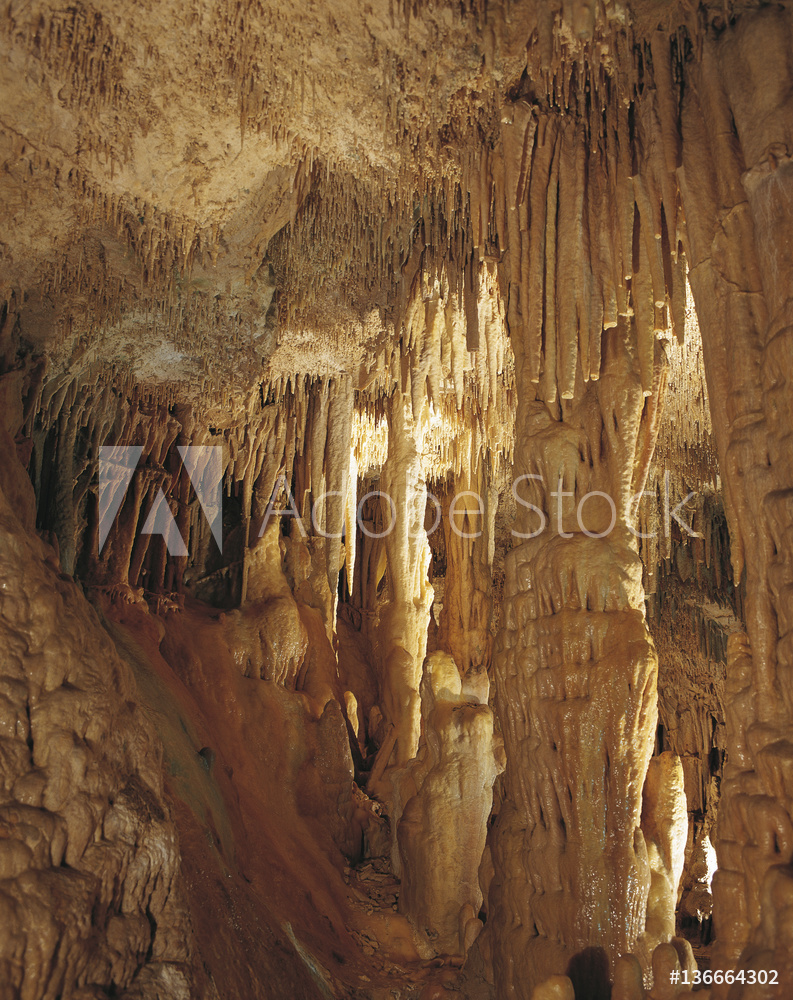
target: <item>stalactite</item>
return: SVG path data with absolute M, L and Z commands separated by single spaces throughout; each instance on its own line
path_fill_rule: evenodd
M 539 381 L 540 377 L 544 322 L 548 324 L 545 304 L 545 273 L 549 254 L 556 251 L 549 239 L 549 231 L 547 225 L 547 194 L 551 180 L 553 155 L 557 136 L 557 122 L 544 116 L 540 123 L 537 152 L 532 169 L 530 206 L 531 210 L 530 243 L 521 254 L 521 268 L 529 267 L 528 280 L 523 279 L 521 305 L 528 327 L 528 352 L 531 381 Z M 549 323 L 544 329 L 551 331 Z
M 555 313 L 557 325 L 557 382 L 561 399 L 571 399 L 574 393 L 579 329 L 576 311 L 577 293 L 580 288 L 577 272 L 583 251 L 581 227 L 583 212 L 583 190 L 577 164 L 580 142 L 574 126 L 569 122 L 563 131 L 559 158 L 558 217 L 555 286 L 551 284 L 551 294 L 556 297 Z M 554 313 L 549 318 L 551 325 L 547 335 L 553 336 Z M 546 347 L 549 367 L 554 356 Z M 549 281 L 553 283 L 553 276 L 549 276 Z M 552 394 L 547 400 L 554 401 Z
M 162 622 L 172 653 L 186 595 L 211 605 L 241 679 L 297 688 L 340 763 L 328 777 L 342 802 L 366 772 L 392 812 L 392 851 L 406 873 L 406 914 L 438 914 L 416 895 L 416 875 L 437 863 L 416 845 L 418 817 L 433 815 L 432 783 L 451 780 L 444 741 L 479 725 L 456 694 L 486 699 L 482 674 L 490 657 L 490 600 L 506 578 L 497 674 L 500 725 L 511 756 L 498 823 L 486 849 L 495 878 L 478 957 L 498 975 L 498 990 L 521 997 L 583 947 L 634 948 L 646 970 L 656 939 L 671 935 L 672 852 L 641 794 L 652 738 L 654 659 L 643 618 L 677 560 L 701 581 L 728 584 L 747 635 L 734 631 L 725 654 L 728 752 L 716 898 L 722 967 L 782 946 L 783 866 L 772 845 L 789 843 L 789 816 L 751 798 L 783 799 L 790 626 L 786 504 L 788 452 L 787 125 L 781 97 L 789 77 L 787 12 L 728 2 L 664 12 L 664 24 L 621 3 L 368 7 L 354 39 L 345 12 L 241 2 L 179 17 L 180 43 L 170 47 L 171 8 L 133 26 L 130 12 L 10 6 L 0 22 L 20 88 L 0 127 L 8 221 L 3 236 L 1 371 L 27 364 L 28 392 L 17 448 L 27 458 L 45 532 L 54 529 L 62 571 Z M 588 488 L 615 498 L 615 536 L 520 540 L 494 570 L 497 514 L 513 466 L 541 512 L 569 528 Z M 464 525 L 483 524 L 482 538 L 444 537 L 444 608 L 430 628 L 429 548 L 422 530 L 430 488 L 447 499 L 452 488 L 484 497 L 459 509 Z M 143 453 L 105 547 L 100 552 L 94 460 L 105 445 L 138 445 Z M 223 448 L 224 548 L 217 547 L 178 450 L 189 445 Z M 706 537 L 664 538 L 661 492 L 670 481 L 674 503 L 690 490 L 723 487 L 732 566 L 702 500 L 685 509 Z M 377 691 L 340 690 L 338 595 L 377 666 Z M 464 681 L 451 699 L 432 689 L 421 744 L 421 679 L 429 637 L 453 656 Z M 358 498 L 382 486 L 410 513 L 386 541 L 357 532 Z M 445 944 L 464 953 L 480 930 L 478 888 L 468 886 L 454 928 L 443 912 Z M 280 663 L 255 619 L 276 599 L 296 643 Z M 171 556 L 163 538 L 139 532 L 161 496 L 190 550 Z M 694 615 L 690 629 L 703 658 L 722 653 L 723 638 Z M 392 519 L 387 502 L 370 497 L 361 510 L 379 530 Z M 631 497 L 644 490 L 640 548 L 628 530 Z M 688 267 L 704 326 L 700 342 L 685 295 Z M 333 827 L 339 843 L 363 841 L 363 827 Z M 611 516 L 595 497 L 585 508 L 597 528 Z M 472 722 L 458 729 L 440 717 L 448 710 Z M 467 875 L 485 829 L 478 820 Z M 711 422 L 702 366 L 718 413 Z M 513 523 L 534 529 L 524 504 Z M 243 712 L 255 701 L 227 688 Z M 487 782 L 496 777 L 486 733 Z M 430 956 L 426 922 L 416 938 Z M 366 740 L 380 755 L 370 773 Z M 49 370 L 34 374 L 39 349 Z M 269 649 L 267 665 L 248 647 Z
M 639 233 L 637 241 L 638 245 L 638 266 L 634 265 L 632 284 L 632 298 L 637 336 L 642 385 L 645 394 L 649 395 L 652 389 L 652 377 L 654 353 L 655 335 L 653 296 L 653 280 L 646 242 Z M 643 228 L 640 223 L 636 228 Z
M 564 142 L 565 132 L 569 133 L 571 126 L 569 122 L 562 127 L 561 135 L 557 140 L 552 155 L 547 193 L 546 222 L 546 262 L 544 300 L 545 306 L 544 329 L 544 351 L 543 394 L 546 402 L 553 403 L 557 397 L 557 362 L 559 345 L 557 327 L 557 275 L 558 235 L 557 214 L 560 164 Z

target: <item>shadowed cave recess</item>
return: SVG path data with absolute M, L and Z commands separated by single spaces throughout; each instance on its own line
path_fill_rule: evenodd
M 142 2 L 9 0 L 0 16 L 0 1000 L 674 1000 L 693 991 L 714 1000 L 793 997 L 793 6 L 756 0 L 343 0 Z

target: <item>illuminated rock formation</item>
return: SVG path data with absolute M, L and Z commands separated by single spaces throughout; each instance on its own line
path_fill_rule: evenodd
M 11 2 L 0 16 L 0 204 L 0 993 L 5 997 L 298 997 L 467 996 L 474 1000 L 678 998 L 697 962 L 714 973 L 713 1000 L 793 994 L 793 531 L 790 379 L 793 375 L 793 17 L 789 5 L 747 0 L 670 4 L 661 0 L 268 3 L 194 4 Z
M 427 657 L 422 685 L 423 744 L 403 783 L 411 782 L 416 791 L 404 803 L 397 832 L 402 878 L 400 908 L 412 921 L 427 958 L 437 954 L 465 954 L 482 927 L 477 917 L 483 903 L 478 870 L 485 847 L 487 823 L 492 807 L 492 786 L 498 773 L 503 769 L 503 749 L 493 733 L 493 712 L 485 705 L 473 703 L 465 697 L 455 661 L 440 651 Z

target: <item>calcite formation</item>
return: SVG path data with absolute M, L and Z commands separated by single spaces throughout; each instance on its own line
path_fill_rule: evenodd
M 404 785 L 409 783 L 416 792 L 406 793 L 397 828 L 402 884 L 400 907 L 414 924 L 425 957 L 441 954 L 465 954 L 483 927 L 478 917 L 483 901 L 478 872 L 485 846 L 487 823 L 492 807 L 492 786 L 503 765 L 503 748 L 493 734 L 493 714 L 488 705 L 470 701 L 464 695 L 461 676 L 454 659 L 439 650 L 427 657 L 421 687 L 424 739 L 415 760 L 399 781 Z
M 791 377 L 793 370 L 793 11 L 758 0 L 574 0 L 238 3 L 14 2 L 0 12 L 0 204 L 0 995 L 8 998 L 467 997 L 478 1000 L 678 998 L 704 970 L 713 1000 L 793 994 L 793 675 Z

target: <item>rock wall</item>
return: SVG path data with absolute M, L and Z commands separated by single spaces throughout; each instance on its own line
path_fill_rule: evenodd
M 659 657 L 659 722 L 657 749 L 674 751 L 682 760 L 689 817 L 685 867 L 678 914 L 683 928 L 707 944 L 711 935 L 710 918 L 712 911 L 711 883 L 715 867 L 716 824 L 727 744 L 725 722 L 727 649 L 730 636 L 746 628 L 740 618 L 741 589 L 735 590 L 730 580 L 729 549 L 721 497 L 709 494 L 690 522 L 699 537 L 672 537 L 669 560 L 659 566 L 656 598 L 650 603 L 649 624 Z
M 488 923 L 472 954 L 501 997 L 526 997 L 551 974 L 594 997 L 613 977 L 658 979 L 682 959 L 670 943 L 680 860 L 681 776 L 674 759 L 655 757 L 657 660 L 645 618 L 645 594 L 658 612 L 659 562 L 673 556 L 682 574 L 704 561 L 635 535 L 637 497 L 662 482 L 650 464 L 670 383 L 680 428 L 661 440 L 683 452 L 695 439 L 697 474 L 721 475 L 741 629 L 730 632 L 724 685 L 725 751 L 714 896 L 715 968 L 778 968 L 781 994 L 791 989 L 791 886 L 790 453 L 791 10 L 748 0 L 673 6 L 659 2 L 462 4 L 221 4 L 210 12 L 99 1 L 63 11 L 37 0 L 4 10 L 0 188 L 7 211 L 0 290 L 0 391 L 8 398 L 2 486 L 7 579 L 1 621 L 8 634 L 8 815 L 12 896 L 46 872 L 47 892 L 75 891 L 75 921 L 50 932 L 51 982 L 29 985 L 24 947 L 36 909 L 18 904 L 9 970 L 16 992 L 149 988 L 145 978 L 161 976 L 164 990 L 215 988 L 192 961 L 190 930 L 207 942 L 197 891 L 179 896 L 178 854 L 235 887 L 214 891 L 229 948 L 237 905 L 264 920 L 289 957 L 276 980 L 306 994 L 364 987 L 361 941 L 417 969 L 418 953 L 465 949 L 478 931 L 474 857 L 483 849 Z M 187 753 L 191 787 L 203 772 L 220 775 L 230 835 L 206 819 L 206 800 L 160 774 L 157 739 L 131 682 L 131 663 L 166 686 L 211 737 Z M 445 531 L 444 600 L 431 645 L 451 656 L 462 681 L 451 700 L 421 697 L 432 605 L 426 518 L 435 486 L 452 517 L 450 490 L 482 493 L 484 509 L 465 503 L 464 525 L 483 520 L 478 540 Z M 406 872 L 403 912 L 356 920 L 344 863 L 389 846 L 393 869 Z M 713 427 L 669 375 L 663 342 L 686 337 L 686 269 L 700 321 Z M 684 710 L 663 690 L 660 704 L 692 803 L 713 712 Z M 103 447 L 139 448 L 138 462 L 106 540 L 100 522 L 108 491 L 95 478 Z M 207 515 L 183 457 L 183 448 L 222 446 L 222 524 Z M 459 823 L 462 888 L 415 830 L 428 815 Z M 485 832 L 495 764 L 487 702 L 491 678 L 507 759 L 495 830 Z M 317 899 L 298 907 L 283 884 L 313 890 L 284 856 L 287 828 L 317 871 Z M 277 764 L 290 788 L 267 784 L 286 826 L 263 814 L 253 787 Z M 505 557 L 502 607 L 489 584 L 499 522 L 515 543 Z M 69 936 L 90 911 L 96 918 L 96 963 Z M 387 501 L 357 500 L 383 486 L 395 500 L 395 531 L 373 539 L 355 521 L 382 530 L 392 515 Z M 498 522 L 495 499 L 513 473 L 515 521 Z M 446 745 L 461 740 L 486 748 L 473 794 L 468 751 Z M 272 895 L 255 846 L 280 858 Z M 14 455 L 17 449 L 34 485 L 36 513 Z M 707 683 L 688 661 L 683 672 L 693 691 Z M 96 888 L 104 868 L 119 875 L 112 891 Z M 491 651 L 490 607 L 500 613 L 500 633 Z M 293 742 L 261 734 L 276 719 Z M 273 967 L 255 947 L 257 982 Z M 223 703 L 215 703 L 211 664 L 218 664 Z M 245 815 L 262 821 L 261 843 L 246 828 Z M 467 790 L 446 810 L 438 806 L 460 783 Z M 107 618 L 94 618 L 75 578 Z M 240 758 L 218 768 L 225 742 Z M 59 908 L 46 895 L 42 927 Z M 223 989 L 244 990 L 234 969 Z
M 791 790 L 787 782 L 788 737 L 791 714 L 788 656 L 785 639 L 789 612 L 784 571 L 788 516 L 784 504 L 790 487 L 785 385 L 791 365 L 787 342 L 790 320 L 787 249 L 771 237 L 777 225 L 785 225 L 791 174 L 786 149 L 790 148 L 791 115 L 786 81 L 790 79 L 790 12 L 781 8 L 749 14 L 729 33 L 705 40 L 681 107 L 682 191 L 690 243 L 691 283 L 701 324 L 710 399 L 725 401 L 713 418 L 731 539 L 734 580 L 745 578 L 745 634 L 730 637 L 727 654 L 727 754 L 717 832 L 719 869 L 714 879 L 714 920 L 721 967 L 776 968 L 780 973 L 780 996 L 791 987 L 788 904 L 791 849 Z M 715 988 L 715 996 L 726 996 L 727 988 Z
M 163 781 L 161 743 L 139 700 L 133 677 L 77 584 L 60 570 L 56 553 L 34 535 L 35 497 L 13 447 L 22 411 L 6 407 L 0 432 L 3 478 L 0 490 L 0 607 L 2 711 L 2 805 L 0 809 L 0 921 L 4 929 L 0 946 L 0 978 L 7 995 L 29 998 L 57 997 L 67 992 L 84 997 L 104 996 L 109 988 L 124 997 L 213 995 L 204 976 L 196 976 L 195 939 L 187 907 L 177 827 Z M 4 396 L 13 398 L 7 377 L 3 379 Z

